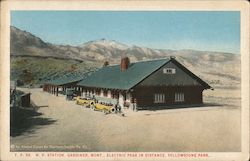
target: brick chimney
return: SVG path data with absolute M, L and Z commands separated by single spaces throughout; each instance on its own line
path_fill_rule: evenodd
M 105 67 L 109 65 L 109 62 L 107 61 L 105 61 L 103 65 L 103 67 Z
M 120 67 L 121 71 L 126 71 L 124 70 L 128 69 L 130 62 L 129 58 L 127 57 L 123 57 L 121 60 L 121 62 Z

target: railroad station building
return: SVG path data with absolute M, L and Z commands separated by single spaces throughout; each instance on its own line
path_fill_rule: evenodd
M 107 65 L 95 71 L 88 76 L 84 78 L 75 85 L 82 95 L 91 94 L 97 97 L 107 98 L 117 100 L 122 108 L 130 108 L 135 103 L 138 109 L 148 109 L 160 107 L 170 107 L 173 105 L 199 105 L 203 103 L 203 95 L 202 97 L 203 90 L 212 89 L 209 85 L 181 64 L 173 57 L 165 59 L 135 62 L 131 63 L 128 57 L 121 58 L 121 63 L 117 65 Z

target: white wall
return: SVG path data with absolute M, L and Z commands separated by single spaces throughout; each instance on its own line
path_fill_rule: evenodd
M 123 110 L 124 107 L 124 98 L 122 94 L 120 92 L 119 94 L 119 104 Z
M 100 95 L 102 98 L 104 96 L 103 91 L 104 90 L 101 90 Z
M 111 92 L 112 91 L 108 90 L 107 95 L 108 98 L 111 98 Z

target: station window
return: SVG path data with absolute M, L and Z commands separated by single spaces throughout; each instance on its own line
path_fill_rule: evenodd
M 157 93 L 159 94 L 154 94 L 154 103 L 164 103 L 165 101 L 165 94 L 160 93 L 162 94 Z
M 96 89 L 95 92 L 96 95 L 100 95 L 100 90 Z
M 175 93 L 175 102 L 184 102 L 184 93 L 180 92 L 176 92 L 178 93 Z
M 100 90 L 100 96 L 103 97 L 104 95 L 104 91 L 102 90 Z
M 175 74 L 176 73 L 176 69 L 172 68 L 163 68 L 163 73 L 166 74 Z
M 104 90 L 103 92 L 103 96 L 106 97 L 107 97 L 108 93 L 107 90 Z

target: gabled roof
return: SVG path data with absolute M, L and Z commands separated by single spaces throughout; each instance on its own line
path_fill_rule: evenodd
M 45 83 L 48 84 L 54 85 L 58 86 L 67 84 L 72 83 L 78 82 L 85 78 L 86 77 L 90 74 L 90 72 L 84 73 L 80 73 L 81 72 L 77 73 L 72 73 L 65 75 L 62 77 L 60 77 L 56 79 L 51 80 Z
M 196 80 L 206 89 L 208 89 L 213 88 L 211 86 L 204 81 L 189 70 L 184 66 L 181 64 L 175 59 L 171 59 L 173 63 L 183 70 L 183 71 Z
M 153 73 L 169 62 L 171 61 L 175 64 L 191 77 L 197 81 L 198 82 L 206 89 L 212 88 L 206 83 L 186 68 L 173 58 L 167 59 L 160 59 L 156 60 L 144 61 L 132 63 L 129 65 L 128 69 L 123 71 L 120 69 L 120 65 L 109 66 L 103 67 L 96 71 L 92 73 L 88 76 L 82 79 L 77 85 L 81 86 L 90 87 L 102 88 L 111 89 L 128 90 L 132 88 L 148 77 Z
M 168 62 L 171 59 L 157 59 L 159 60 L 143 61 L 134 63 L 130 63 L 130 64 L 127 70 L 121 71 L 120 66 L 121 65 L 107 66 L 102 68 L 93 73 L 89 76 L 85 78 L 76 85 L 90 87 L 106 88 L 111 89 L 117 89 L 126 90 L 130 89 L 152 73 Z

